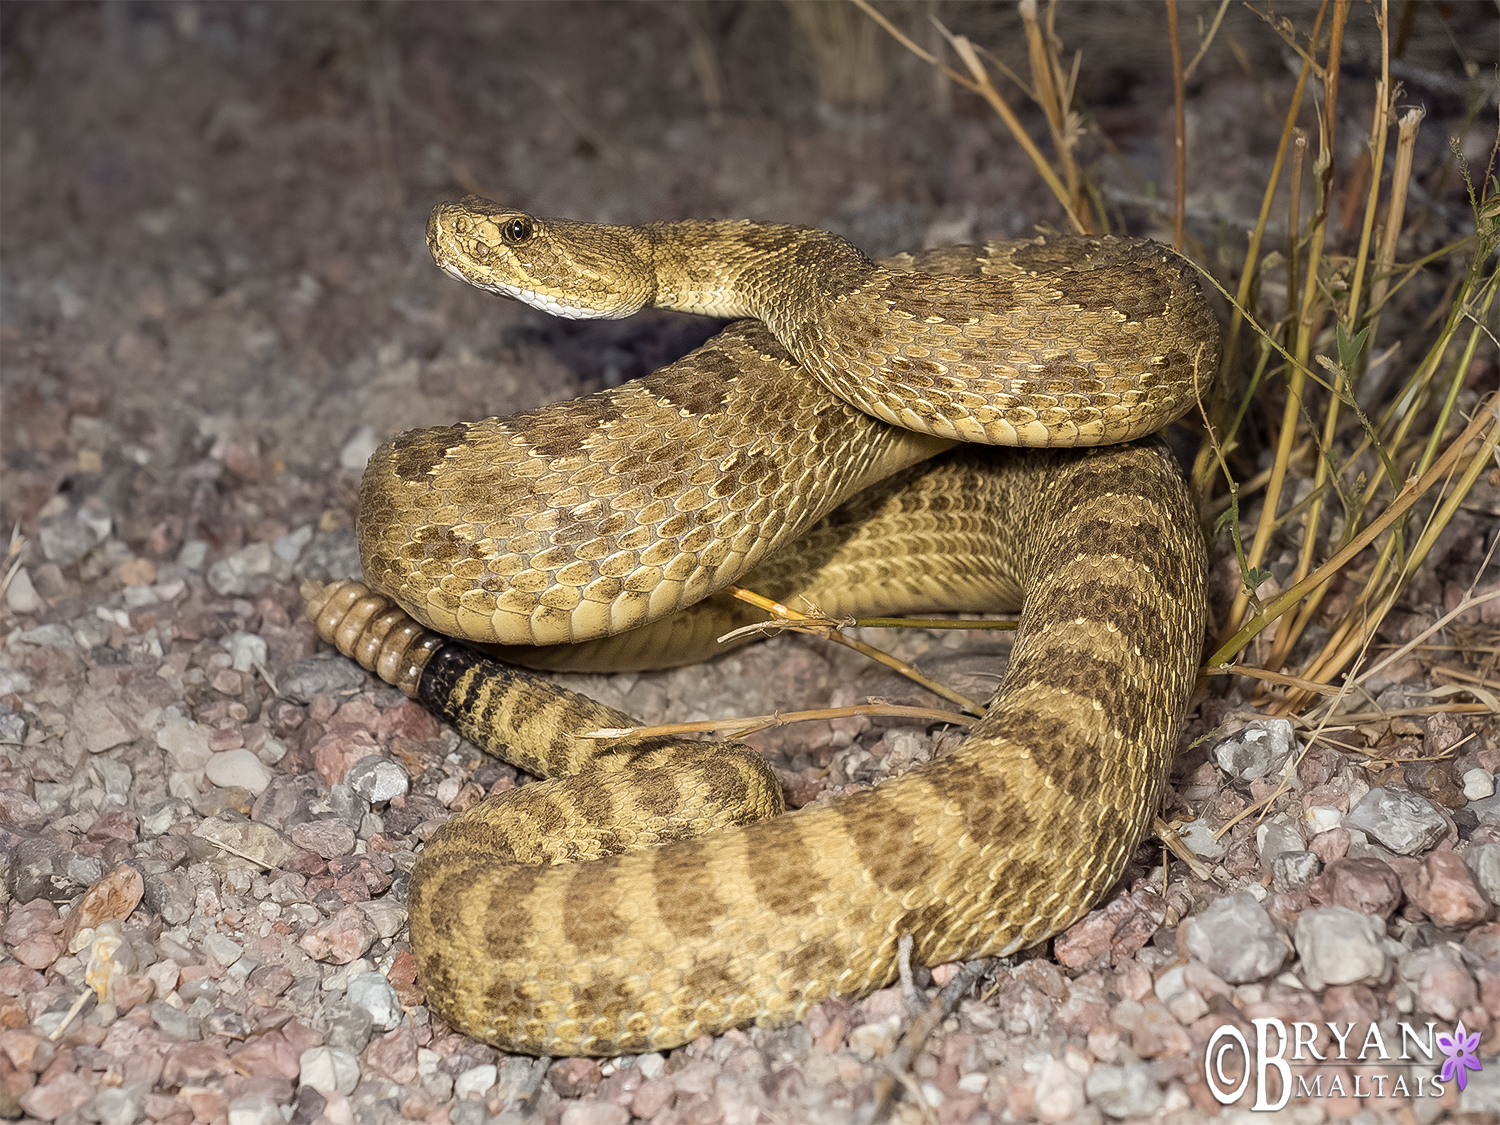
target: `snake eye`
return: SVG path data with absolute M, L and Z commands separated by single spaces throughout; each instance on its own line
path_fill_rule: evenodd
M 501 227 L 501 236 L 507 244 L 514 245 L 524 243 L 532 237 L 533 229 L 531 221 L 526 218 L 515 218 L 504 223 Z

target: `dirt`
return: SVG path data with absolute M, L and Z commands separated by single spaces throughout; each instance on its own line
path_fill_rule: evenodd
M 1314 993 L 1291 970 L 1232 985 L 1202 967 L 1181 923 L 1232 890 L 1255 887 L 1288 946 L 1313 897 L 1275 888 L 1246 821 L 1211 879 L 1171 863 L 1148 841 L 1109 909 L 1025 960 L 993 966 L 893 1080 L 885 1061 L 912 1019 L 899 989 L 820 1005 L 796 1028 L 746 1030 L 641 1059 L 531 1065 L 462 1039 L 428 1014 L 413 976 L 400 903 L 414 850 L 449 813 L 518 780 L 388 689 L 335 669 L 302 619 L 298 580 L 350 573 L 358 474 L 374 443 L 400 430 L 532 408 L 643 374 L 699 344 L 718 324 L 673 313 L 567 324 L 453 282 L 433 267 L 422 234 L 431 204 L 473 190 L 538 213 L 625 224 L 683 217 L 753 218 L 826 226 L 873 254 L 1063 228 L 1064 214 L 992 112 L 846 9 L 819 9 L 812 23 L 775 4 L 9 3 L 0 8 L 0 360 L 3 364 L 3 508 L 19 564 L 0 606 L 0 864 L 0 1115 L 58 1121 L 374 1125 L 388 1121 L 694 1122 L 1071 1120 L 1217 1114 L 1201 1061 L 1207 1036 L 1233 1018 L 1404 1020 L 1415 1009 L 1486 1032 L 1500 1010 L 1488 901 L 1456 916 L 1432 892 L 1467 879 L 1433 857 L 1489 843 L 1484 818 L 1458 804 L 1428 851 L 1375 857 L 1406 890 L 1385 980 Z M 1295 60 L 1266 19 L 1235 7 L 1187 87 L 1188 248 L 1222 276 L 1239 267 L 1295 79 Z M 1083 55 L 1076 101 L 1090 110 L 1080 148 L 1118 229 L 1170 240 L 1172 98 L 1165 18 L 1159 6 L 1077 3 L 1058 9 L 1057 33 Z M 1426 111 L 1401 259 L 1442 247 L 1474 226 L 1446 138 L 1482 168 L 1494 136 L 1494 8 L 1462 3 L 1417 6 L 1396 70 Z M 696 670 L 575 682 L 654 722 L 847 704 L 871 695 L 932 704 L 826 642 L 788 636 Z M 795 803 L 866 784 L 940 753 L 952 737 L 890 721 L 836 720 L 761 735 Z M 1386 635 L 1408 640 L 1479 577 L 1495 534 L 1496 484 L 1482 482 Z M 1020 15 L 1009 5 L 881 5 L 924 48 L 938 46 L 929 13 L 1026 73 Z M 1500 1111 L 1500 1089 L 1475 1076 L 1466 1095 L 1300 1099 L 1298 1120 L 1368 1113 L 1403 1121 Z M 1369 6 L 1353 7 L 1340 91 L 1340 161 L 1359 162 L 1380 58 Z M 1225 824 L 1257 789 L 1215 765 L 1211 741 L 1180 760 L 1169 810 Z M 982 693 L 1005 646 L 979 634 L 880 635 L 879 640 Z M 1433 719 L 1380 730 L 1371 745 L 1441 743 L 1481 773 L 1500 767 L 1493 720 L 1464 715 L 1458 736 Z M 1190 716 L 1185 741 L 1243 726 L 1250 686 L 1222 681 Z M 360 807 L 344 771 L 366 753 L 401 763 L 407 794 Z M 1389 773 L 1331 762 L 1304 785 L 1348 806 Z M 210 845 L 203 832 L 272 828 L 269 864 Z M 1407 290 L 1413 339 L 1453 276 L 1440 265 Z M 1466 957 L 1409 981 L 1394 966 L 1446 942 Z M 1353 252 L 1362 194 L 1335 199 L 1332 239 Z M 1494 645 L 1493 601 L 1464 624 L 1463 644 Z M 1428 665 L 1407 664 L 1388 680 L 1399 693 L 1433 689 Z M 1449 798 L 1465 774 L 1412 782 L 1408 768 L 1395 787 Z M 1181 5 L 1189 56 L 1217 5 Z M 1010 85 L 1004 93 L 1045 146 L 1044 118 Z M 359 972 L 384 976 L 399 1007 L 384 1025 L 379 982 L 350 985 Z M 1273 205 L 1267 247 L 1285 246 L 1285 191 Z M 1494 354 L 1482 351 L 1469 387 L 1494 389 Z M 1179 962 L 1201 973 L 1172 993 L 1159 984 Z M 303 697 L 283 690 L 297 671 L 311 677 Z M 1214 573 L 1234 570 L 1221 542 Z

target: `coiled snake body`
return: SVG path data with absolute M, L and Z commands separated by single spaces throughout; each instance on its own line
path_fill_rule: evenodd
M 742 1023 L 791 1021 L 827 995 L 857 995 L 893 980 L 899 941 L 910 934 L 916 964 L 1015 952 L 1067 926 L 1116 880 L 1155 812 L 1197 663 L 1203 624 L 1203 543 L 1179 472 L 1159 442 L 1001 452 L 973 444 L 944 454 L 953 441 L 1054 446 L 1126 442 L 1160 427 L 1192 405 L 1194 371 L 1214 371 L 1218 329 L 1188 266 L 1159 244 L 1120 239 L 1072 238 L 949 249 L 874 265 L 838 238 L 806 229 L 741 223 L 673 223 L 621 229 L 534 218 L 474 197 L 434 209 L 427 236 L 438 263 L 457 278 L 568 316 L 619 316 L 648 304 L 750 317 L 649 379 L 539 411 L 405 434 L 378 450 L 365 473 L 359 527 L 365 579 L 309 595 L 309 613 L 326 639 L 451 719 L 467 737 L 550 781 L 478 803 L 428 841 L 410 881 L 411 936 L 430 1006 L 453 1025 L 507 1049 L 542 1054 L 610 1054 L 664 1048 Z M 698 659 L 751 611 L 712 592 L 733 580 L 785 601 L 801 593 L 829 612 L 1022 609 L 1009 670 L 986 716 L 957 750 L 873 790 L 782 816 L 779 786 L 756 754 L 740 746 L 669 740 L 640 744 L 577 737 L 635 720 L 508 666 L 662 667 Z M 464 637 L 504 663 L 444 637 Z

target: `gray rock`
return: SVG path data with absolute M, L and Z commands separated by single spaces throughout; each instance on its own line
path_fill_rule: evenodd
M 137 1080 L 120 1087 L 101 1086 L 91 1101 L 81 1108 L 80 1115 L 101 1125 L 134 1125 L 144 1115 L 143 1104 L 144 1094 L 149 1091 L 149 1086 Z
M 244 954 L 243 946 L 217 931 L 213 931 L 205 935 L 202 944 L 204 949 L 223 967 L 227 969 L 238 961 Z
M 1281 968 L 1289 951 L 1269 915 L 1249 892 L 1242 891 L 1216 901 L 1201 913 L 1187 920 L 1186 947 L 1190 954 L 1226 982 L 1233 984 L 1249 983 L 1273 974 Z
M 27 731 L 27 724 L 24 717 L 0 703 L 0 744 L 23 745 Z
M 251 1033 L 254 1027 L 245 1016 L 228 1008 L 220 1007 L 210 1012 L 202 1021 L 203 1029 L 209 1033 L 230 1039 L 244 1041 Z
M 283 695 L 299 703 L 309 703 L 315 695 L 359 690 L 366 684 L 366 675 L 357 664 L 337 653 L 327 653 L 294 662 L 278 680 L 278 686 Z
M 1272 861 L 1273 888 L 1280 893 L 1292 893 L 1309 885 L 1320 873 L 1322 865 L 1316 854 L 1310 851 L 1284 851 Z
M 312 525 L 305 525 L 277 539 L 271 547 L 277 557 L 289 567 L 294 567 L 306 547 L 313 538 L 315 533 Z
M 357 1055 L 362 1053 L 374 1034 L 373 1018 L 361 1007 L 345 1006 L 328 1019 L 325 1045 Z
M 352 764 L 345 777 L 345 782 L 353 792 L 374 805 L 387 803 L 396 797 L 405 795 L 409 790 L 410 780 L 406 771 L 399 763 L 379 755 L 368 755 Z
M 1311 990 L 1320 991 L 1327 986 L 1359 983 L 1378 984 L 1388 979 L 1391 967 L 1385 944 L 1385 925 L 1379 917 L 1359 913 L 1341 906 L 1331 906 L 1305 912 L 1298 918 L 1294 938 L 1296 949 L 1302 959 L 1304 981 Z
M 360 578 L 362 574 L 356 535 L 352 528 L 332 531 L 319 531 L 301 556 L 293 573 L 299 578 L 320 582 L 331 582 L 346 578 Z
M 268 648 L 264 639 L 257 635 L 240 631 L 236 631 L 223 640 L 223 646 L 231 658 L 233 670 L 244 672 L 252 671 L 258 666 L 264 667 L 268 658 Z
M 1500 903 L 1500 843 L 1488 843 L 1472 846 L 1464 856 L 1465 862 L 1487 898 L 1493 903 Z
M 14 639 L 17 643 L 40 647 L 58 648 L 66 651 L 76 648 L 76 637 L 66 626 L 56 623 L 50 623 L 21 631 Z
M 1113 1118 L 1146 1117 L 1154 1115 L 1162 1105 L 1163 1096 L 1145 1063 L 1137 1063 L 1129 1066 L 1098 1066 L 1087 1076 L 1085 1083 L 1085 1092 L 1088 1098 L 1107 1115 Z
M 1269 822 L 1261 825 L 1257 828 L 1257 847 L 1262 866 L 1269 868 L 1275 858 L 1285 852 L 1293 852 L 1305 850 L 1306 843 L 1301 834 L 1291 823 Z
M 1414 855 L 1433 847 L 1447 832 L 1447 823 L 1432 803 L 1414 793 L 1382 787 L 1374 787 L 1353 807 L 1343 821 L 1343 827 L 1362 830 L 1374 841 L 1400 855 Z
M 329 787 L 328 802 L 330 807 L 344 824 L 354 831 L 359 831 L 365 817 L 370 811 L 370 802 L 355 792 L 345 783 L 339 783 Z
M 361 1008 L 369 1013 L 374 1027 L 384 1031 L 390 1031 L 399 1025 L 402 1017 L 402 1007 L 394 989 L 384 975 L 378 972 L 368 972 L 355 975 L 349 979 L 346 994 L 351 1005 Z
M 1237 781 L 1248 782 L 1256 778 L 1271 776 L 1280 770 L 1297 747 L 1291 723 L 1284 719 L 1258 720 L 1250 721 L 1245 728 L 1221 742 L 1213 751 L 1214 759 L 1221 769 Z
M 195 822 L 198 818 L 190 803 L 185 799 L 173 797 L 154 804 L 140 822 L 141 836 L 146 837 L 155 837 L 167 834 L 176 824 Z
M 196 889 L 185 871 L 178 869 L 143 875 L 143 900 L 146 906 L 170 925 L 182 925 L 192 917 L 196 900 Z
M 206 576 L 207 583 L 214 592 L 222 596 L 245 596 L 259 593 L 274 583 L 284 581 L 291 576 L 291 565 L 276 553 L 270 543 L 252 543 L 210 566 Z
M 155 1000 L 150 1007 L 151 1017 L 164 1036 L 181 1041 L 199 1040 L 202 1036 L 201 1021 L 164 1000 Z
M 1178 835 L 1195 854 L 1206 859 L 1220 859 L 1227 853 L 1227 847 L 1221 839 L 1215 838 L 1215 832 L 1206 819 L 1199 818 L 1177 829 Z
M 41 520 L 39 526 L 39 537 L 42 551 L 47 560 L 63 567 L 71 566 L 108 537 L 111 525 L 108 515 L 104 514 L 101 519 L 86 516 L 87 508 L 81 508 L 71 512 L 62 512 Z
M 177 558 L 178 565 L 187 571 L 195 573 L 201 572 L 204 566 L 210 544 L 206 540 L 198 539 L 189 539 L 184 542 Z

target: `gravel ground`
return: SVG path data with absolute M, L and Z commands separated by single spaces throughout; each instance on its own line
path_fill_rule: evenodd
M 544 1120 L 549 1123 L 943 1122 L 1272 1119 L 1215 1099 L 1204 1049 L 1280 1020 L 1328 1059 L 1299 1054 L 1304 1088 L 1279 1120 L 1498 1120 L 1500 1069 L 1487 1060 L 1500 1007 L 1500 734 L 1492 716 L 1396 716 L 1361 722 L 1309 746 L 1306 731 L 1252 712 L 1244 685 L 1220 679 L 1189 716 L 1167 812 L 1197 857 L 1191 866 L 1145 844 L 1114 897 L 1051 944 L 988 970 L 923 1042 L 899 1046 L 917 1011 L 957 968 L 917 969 L 912 987 L 818 1004 L 800 1026 L 735 1032 L 666 1053 L 607 1061 L 514 1059 L 462 1038 L 428 1015 L 406 937 L 405 885 L 419 845 L 454 811 L 525 780 L 319 644 L 301 615 L 298 581 L 354 573 L 353 504 L 360 470 L 375 442 L 400 429 L 528 408 L 641 374 L 701 342 L 714 323 L 662 312 L 619 323 L 561 324 L 450 282 L 430 265 L 421 234 L 431 202 L 475 189 L 538 211 L 612 222 L 723 215 L 823 224 L 879 254 L 929 243 L 1021 234 L 1060 217 L 985 109 L 879 39 L 844 36 L 845 55 L 808 36 L 780 5 L 115 4 L 4 4 L 0 179 L 5 518 L 26 540 L 0 613 L 0 1116 L 60 1122 L 283 1125 Z M 1189 215 L 1207 254 L 1233 260 L 1264 181 L 1291 80 L 1271 30 L 1237 10 L 1189 88 Z M 1135 233 L 1162 233 L 1154 197 L 1170 197 L 1170 93 L 1158 9 L 1077 4 L 1061 9 L 1058 31 L 1085 54 L 1080 92 L 1114 151 L 1090 141 L 1105 190 Z M 888 700 L 931 703 L 902 681 L 820 641 L 787 636 L 692 670 L 569 681 L 652 722 Z M 1444 244 L 1467 222 L 1460 184 L 1433 172 L 1450 134 L 1482 161 L 1494 131 L 1451 90 L 1462 54 L 1482 76 L 1496 59 L 1492 7 L 1420 7 L 1403 60 L 1412 97 L 1428 106 L 1404 259 Z M 757 737 L 797 805 L 838 796 L 940 754 L 956 736 L 864 718 L 785 728 Z M 1380 639 L 1415 637 L 1479 576 L 1500 504 L 1495 481 L 1482 482 Z M 983 693 L 1007 646 L 981 634 L 870 634 L 941 679 Z M 1442 652 L 1385 671 L 1372 709 L 1421 707 L 1462 654 Z M 1344 57 L 1349 161 L 1361 152 L 1373 42 L 1361 7 Z M 1013 8 L 941 6 L 951 26 L 1024 65 Z M 1489 1067 L 1438 1087 L 1441 1042 L 1461 1020 Z M 1444 643 L 1494 653 L 1500 618 L 1493 600 L 1449 628 Z M 927 43 L 922 4 L 889 9 Z M 1449 279 L 1440 273 L 1410 289 L 1430 309 Z M 1469 387 L 1495 386 L 1494 359 L 1481 354 Z M 1284 784 L 1266 819 L 1237 815 Z M 1212 8 L 1184 5 L 1188 41 Z M 851 57 L 870 89 L 835 81 Z M 1213 569 L 1219 595 L 1235 564 L 1221 552 Z

